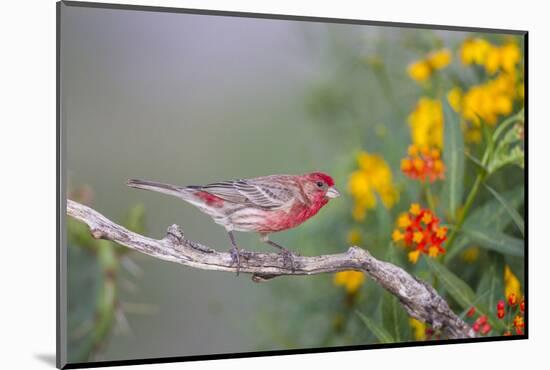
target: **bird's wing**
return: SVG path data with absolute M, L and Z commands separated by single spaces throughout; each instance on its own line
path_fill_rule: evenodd
M 271 181 L 264 181 L 260 178 L 255 179 L 243 179 L 213 183 L 200 187 L 200 189 L 208 192 L 221 198 L 231 202 L 245 204 L 251 204 L 258 207 L 266 209 L 273 209 L 280 208 L 288 204 L 293 198 L 293 193 L 282 184 Z

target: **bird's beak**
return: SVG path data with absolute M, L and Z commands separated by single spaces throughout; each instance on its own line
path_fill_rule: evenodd
M 329 187 L 326 194 L 326 197 L 331 198 L 336 198 L 340 196 L 340 194 L 338 190 L 334 187 Z

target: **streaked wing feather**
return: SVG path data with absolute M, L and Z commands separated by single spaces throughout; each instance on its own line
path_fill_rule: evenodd
M 263 178 L 255 179 L 242 179 L 231 181 L 227 181 L 210 184 L 201 187 L 201 189 L 220 197 L 228 201 L 238 203 L 251 203 L 256 206 L 267 209 L 273 209 L 281 207 L 285 205 L 292 200 L 293 193 L 282 185 L 272 181 L 263 181 Z

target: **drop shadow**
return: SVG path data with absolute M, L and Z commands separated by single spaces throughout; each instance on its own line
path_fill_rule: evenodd
M 55 354 L 35 354 L 34 357 L 46 364 L 51 366 L 54 367 L 56 366 L 56 358 Z

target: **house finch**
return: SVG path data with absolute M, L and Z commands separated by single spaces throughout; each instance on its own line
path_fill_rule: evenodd
M 328 175 L 319 171 L 302 175 L 274 175 L 249 179 L 241 179 L 214 183 L 201 186 L 178 186 L 149 181 L 132 179 L 127 182 L 130 187 L 154 191 L 175 196 L 195 206 L 213 218 L 214 222 L 223 226 L 227 231 L 232 244 L 231 253 L 233 261 L 237 266 L 237 273 L 240 266 L 239 250 L 232 231 L 255 232 L 260 234 L 260 240 L 281 250 L 286 265 L 289 261 L 293 271 L 294 267 L 293 255 L 288 249 L 268 239 L 270 233 L 286 230 L 297 226 L 313 216 L 332 198 L 336 198 L 340 195 L 334 186 L 334 180 Z

